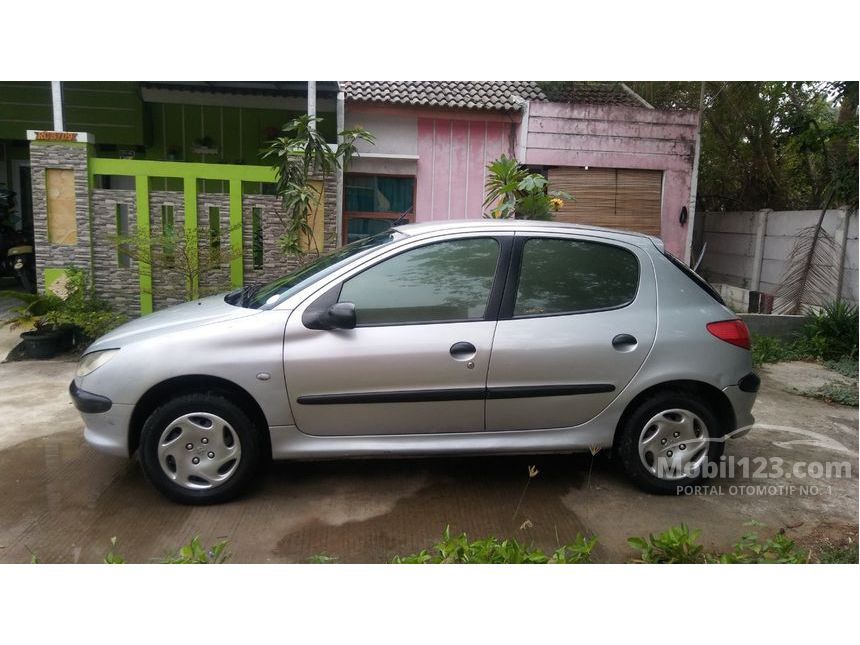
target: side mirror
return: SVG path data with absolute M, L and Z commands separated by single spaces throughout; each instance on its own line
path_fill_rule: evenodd
M 307 329 L 321 330 L 352 329 L 356 328 L 356 316 L 354 302 L 337 302 L 342 285 L 336 285 L 314 301 L 311 305 L 307 307 L 302 315 L 302 323 Z
M 356 326 L 356 314 L 354 302 L 339 302 L 330 306 L 324 315 L 324 321 L 327 325 L 329 329 L 354 329 Z

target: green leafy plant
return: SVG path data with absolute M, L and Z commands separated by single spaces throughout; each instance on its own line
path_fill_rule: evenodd
M 860 559 L 860 554 L 858 554 L 858 542 L 851 540 L 846 544 L 839 546 L 828 544 L 822 548 L 819 554 L 819 561 L 823 564 L 857 564 Z
M 845 357 L 854 358 L 858 357 L 858 307 L 843 300 L 839 300 L 826 305 L 818 312 L 810 313 L 807 317 L 807 322 L 802 331 L 802 336 L 811 352 L 818 358 L 825 360 L 833 360 Z
M 176 553 L 165 558 L 164 564 L 223 564 L 229 559 L 230 555 L 226 550 L 228 543 L 226 540 L 219 542 L 208 548 L 203 547 L 198 536 L 194 536 L 189 543 L 180 547 Z
M 338 135 L 341 142 L 333 149 L 325 140 L 316 127 L 323 119 L 303 114 L 284 125 L 280 135 L 269 142 L 260 156 L 271 163 L 276 172 L 276 193 L 283 203 L 285 232 L 278 241 L 282 253 L 300 258 L 310 253 L 317 255 L 322 251 L 316 243 L 312 223 L 322 205 L 322 185 L 338 168 L 345 167 L 356 153 L 358 141 L 374 143 L 374 137 L 363 128 L 357 127 L 341 131 Z
M 704 561 L 703 545 L 696 543 L 702 531 L 696 530 L 691 531 L 685 524 L 681 524 L 656 535 L 652 534 L 647 538 L 639 537 L 628 538 L 628 544 L 635 550 L 639 552 L 639 557 L 634 562 L 654 564 L 681 564 L 700 563 Z
M 487 165 L 487 178 L 485 182 L 486 196 L 483 208 L 489 208 L 485 218 L 497 219 L 516 218 L 538 220 L 549 220 L 564 204 L 564 200 L 573 198 L 563 191 L 547 191 L 547 179 L 539 173 L 533 173 L 513 159 L 503 155 Z
M 756 532 L 747 533 L 735 544 L 732 552 L 721 554 L 708 554 L 706 561 L 711 563 L 730 564 L 763 564 L 770 563 L 793 564 L 800 564 L 809 563 L 812 554 L 807 554 L 798 549 L 793 541 L 780 531 L 774 537 L 761 541 Z
M 52 292 L 37 294 L 7 290 L 0 292 L 0 297 L 15 299 L 22 304 L 12 306 L 8 311 L 12 314 L 0 322 L 0 326 L 8 326 L 12 330 L 21 329 L 25 331 L 32 329 L 47 331 L 55 326 L 46 316 L 62 306 L 62 299 Z
M 860 402 L 858 398 L 858 385 L 857 381 L 849 382 L 839 380 L 837 381 L 831 381 L 817 388 L 799 392 L 804 396 L 819 399 L 829 403 L 848 406 L 856 408 Z
M 77 329 L 82 341 L 87 342 L 99 337 L 128 320 L 126 315 L 115 311 L 109 303 L 97 297 L 93 285 L 85 271 L 69 267 L 62 278 L 58 279 L 59 304 L 45 315 L 45 321 L 56 326 L 71 325 Z
M 830 369 L 833 370 L 846 377 L 850 377 L 856 379 L 858 378 L 858 362 L 857 358 L 844 357 L 836 360 L 825 361 L 825 366 Z
M 452 537 L 450 533 L 450 527 L 446 527 L 440 542 L 435 545 L 433 554 L 424 549 L 420 553 L 404 556 L 396 556 L 392 562 L 396 564 L 577 564 L 590 562 L 591 553 L 597 543 L 596 538 L 587 539 L 578 534 L 574 541 L 560 547 L 554 552 L 548 555 L 541 550 L 521 543 L 514 539 L 499 540 L 495 536 L 470 542 L 465 533 Z
M 338 561 L 337 557 L 321 553 L 320 554 L 316 554 L 310 557 L 308 561 L 311 564 L 332 564 Z
M 218 270 L 243 257 L 242 249 L 233 249 L 230 244 L 221 243 L 221 239 L 205 236 L 203 240 L 198 232 L 179 227 L 157 235 L 141 230 L 126 236 L 115 236 L 114 242 L 131 260 L 150 268 L 151 273 L 159 272 L 179 277 L 184 288 L 183 295 L 186 301 L 228 290 L 230 286 L 229 273 Z M 241 225 L 232 225 L 225 234 L 228 238 L 236 229 L 241 229 Z M 201 278 L 207 278 L 207 287 L 201 287 Z
M 104 557 L 103 562 L 106 564 L 125 564 L 125 559 L 121 555 L 116 552 L 117 539 L 116 535 L 110 539 L 111 547 L 107 554 Z

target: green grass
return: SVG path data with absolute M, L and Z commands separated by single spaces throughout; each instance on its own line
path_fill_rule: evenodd
M 860 554 L 858 554 L 858 542 L 853 542 L 843 546 L 828 546 L 823 548 L 819 554 L 819 561 L 823 564 L 857 564 L 860 559 Z
M 844 376 L 856 379 L 858 378 L 858 358 L 843 357 L 842 359 L 825 361 L 824 364 L 828 368 L 837 372 Z
M 842 381 L 831 381 L 815 389 L 800 392 L 803 396 L 818 399 L 835 404 L 856 407 L 860 404 L 860 400 L 858 400 L 858 386 L 857 381 L 850 382 Z

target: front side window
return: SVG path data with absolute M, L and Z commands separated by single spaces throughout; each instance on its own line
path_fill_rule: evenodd
M 228 295 L 227 302 L 231 304 L 256 309 L 269 309 L 275 307 L 286 299 L 324 277 L 342 268 L 359 257 L 368 253 L 375 249 L 405 237 L 402 233 L 395 231 L 388 231 L 371 237 L 365 238 L 324 255 L 288 275 L 264 285 L 249 285 Z
M 543 238 L 527 240 L 523 248 L 521 268 L 514 311 L 514 317 L 574 313 L 621 307 L 632 302 L 638 289 L 639 277 L 639 264 L 634 254 L 618 246 L 590 241 Z
M 405 324 L 435 322 L 479 320 L 485 316 L 500 251 L 499 243 L 494 238 L 472 238 L 435 243 L 410 250 L 388 259 L 345 281 L 338 301 L 355 303 L 357 325 Z

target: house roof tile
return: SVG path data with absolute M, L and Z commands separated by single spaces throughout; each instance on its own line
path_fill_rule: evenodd
M 341 81 L 340 85 L 348 100 L 425 107 L 460 108 L 482 110 L 514 110 L 519 108 L 519 99 L 534 101 L 554 101 L 587 104 L 611 104 L 641 107 L 642 103 L 620 83 L 576 81 L 563 83 L 530 81 Z

